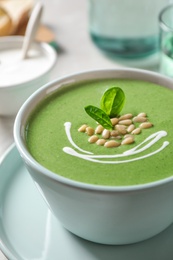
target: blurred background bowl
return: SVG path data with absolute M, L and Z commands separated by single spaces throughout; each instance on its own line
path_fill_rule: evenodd
M 22 47 L 24 36 L 6 36 L 4 37 L 0 37 L 0 53 L 7 52 L 7 50 L 14 52 L 19 52 L 19 57 L 16 61 L 11 55 L 11 61 L 8 54 L 7 59 L 2 60 L 0 59 L 0 115 L 9 116 L 16 115 L 20 107 L 27 98 L 36 90 L 49 81 L 52 71 L 57 60 L 57 53 L 50 45 L 46 43 L 34 42 L 31 47 L 31 51 L 35 51 L 37 52 L 34 57 L 32 56 L 24 60 L 20 59 L 20 51 Z M 5 79 L 4 75 L 8 74 L 5 70 L 9 70 L 9 77 Z M 38 67 L 33 66 L 37 61 Z M 47 61 L 43 62 L 43 59 L 47 59 Z M 40 64 L 38 60 L 35 59 L 40 59 Z

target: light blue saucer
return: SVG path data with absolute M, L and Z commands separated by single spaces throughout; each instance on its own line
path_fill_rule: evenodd
M 163 260 L 173 260 L 173 225 L 157 236 L 153 238 L 140 243 L 123 246 L 106 246 L 93 243 L 79 238 L 65 230 L 49 211 L 45 203 L 38 192 L 30 176 L 24 166 L 15 146 L 13 145 L 2 158 L 0 166 L 0 248 L 9 260 L 96 260 Z

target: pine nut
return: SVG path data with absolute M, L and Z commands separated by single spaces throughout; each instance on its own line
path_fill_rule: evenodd
M 130 137 L 125 138 L 121 143 L 123 145 L 128 144 L 132 144 L 134 142 L 134 138 L 129 136 Z
M 113 140 L 109 140 L 111 141 L 108 141 L 103 145 L 108 148 L 116 147 L 120 146 L 120 143 Z
M 116 128 L 120 134 L 124 135 L 128 132 L 127 131 L 124 125 L 116 125 Z
M 97 145 L 102 146 L 105 144 L 106 140 L 104 139 L 98 139 L 96 143 Z
M 114 128 L 117 129 L 117 128 L 126 129 L 128 127 L 124 125 L 121 125 L 117 124 L 117 126 L 116 124 Z
M 139 128 L 137 128 L 133 130 L 132 133 L 132 134 L 136 135 L 141 133 L 141 129 Z
M 132 132 L 135 128 L 135 126 L 136 125 L 132 124 L 127 128 L 127 131 L 128 133 Z
M 115 137 L 119 135 L 119 134 L 118 130 L 112 130 L 111 132 L 110 130 L 110 135 L 111 137 Z
M 127 134 L 123 137 L 126 138 L 130 137 L 134 138 L 131 134 Z
M 78 130 L 80 132 L 85 132 L 87 127 L 87 125 L 85 124 L 81 126 Z
M 114 138 L 118 140 L 122 139 L 122 136 L 119 135 Z
M 149 122 L 145 122 L 141 124 L 140 123 L 140 128 L 145 129 L 150 128 L 154 125 L 153 124 Z
M 87 127 L 86 130 L 86 132 L 88 136 L 92 136 L 94 133 L 94 129 L 91 127 Z
M 128 126 L 132 124 L 132 120 L 131 119 L 127 119 L 125 120 L 120 120 L 119 123 L 121 125 L 127 125 Z
M 119 120 L 123 120 L 130 119 L 134 116 L 131 114 L 124 114 L 126 115 L 122 115 L 119 119 Z
M 111 122 L 113 126 L 117 124 L 119 120 L 118 118 L 111 118 Z
M 103 126 L 99 125 L 98 125 L 95 130 L 96 135 L 97 134 L 101 134 L 103 132 L 104 128 Z
M 106 129 L 104 129 L 102 133 L 102 137 L 106 139 L 108 139 L 110 136 L 110 131 Z
M 148 121 L 147 120 L 147 118 L 145 118 L 147 117 L 137 116 L 133 118 L 133 122 L 140 123 Z
M 147 114 L 143 112 L 141 113 L 140 113 L 136 116 L 142 117 L 146 117 L 147 115 Z
M 98 139 L 98 136 L 94 135 L 93 135 L 88 139 L 89 143 L 96 143 Z

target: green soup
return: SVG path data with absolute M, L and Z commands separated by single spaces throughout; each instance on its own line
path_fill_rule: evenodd
M 111 79 L 113 80 L 88 81 L 79 83 L 72 86 L 61 88 L 41 102 L 29 118 L 26 128 L 26 141 L 28 148 L 35 160 L 56 174 L 78 181 L 88 183 L 99 185 L 133 185 L 151 182 L 165 178 L 172 175 L 173 167 L 173 150 L 172 146 L 173 140 L 173 126 L 172 122 L 173 112 L 173 91 L 152 83 L 134 80 Z M 120 115 L 131 113 L 135 116 L 142 112 L 147 113 L 148 121 L 153 123 L 153 127 L 146 129 L 142 129 L 141 133 L 136 135 L 134 143 L 112 148 L 108 148 L 94 144 L 89 143 L 87 134 L 77 131 L 81 125 L 86 124 L 95 128 L 97 124 L 93 119 L 88 116 L 84 109 L 85 106 L 90 105 L 100 106 L 100 99 L 106 89 L 113 86 L 119 86 L 124 92 L 127 99 Z M 71 122 L 70 137 L 65 130 L 65 125 L 70 125 Z M 128 153 L 133 147 L 137 147 L 133 153 Z

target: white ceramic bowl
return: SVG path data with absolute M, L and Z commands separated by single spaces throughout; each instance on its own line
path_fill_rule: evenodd
M 173 177 L 150 183 L 138 185 L 117 187 L 86 184 L 75 181 L 65 178 L 53 173 L 36 162 L 28 150 L 25 143 L 25 129 L 26 123 L 30 114 L 33 109 L 41 100 L 61 86 L 67 85 L 71 82 L 80 82 L 80 80 L 114 78 L 123 78 L 138 79 L 155 83 L 167 87 L 172 88 L 173 84 L 172 80 L 155 73 L 140 70 L 130 69 L 115 70 L 91 71 L 65 77 L 54 81 L 46 85 L 33 94 L 25 103 L 20 110 L 16 118 L 14 128 L 14 137 L 17 148 L 40 192 L 53 213 L 60 221 L 65 228 L 82 238 L 92 241 L 105 244 L 127 244 L 141 241 L 156 235 L 170 225 L 173 221 Z
M 20 53 L 23 41 L 23 36 L 10 36 L 8 37 L 1 37 L 0 40 L 0 104 L 0 115 L 7 116 L 15 115 L 23 103 L 33 92 L 46 83 L 50 80 L 50 76 L 55 64 L 57 59 L 57 55 L 54 49 L 46 43 L 35 43 L 32 45 L 32 49 L 36 50 L 41 54 L 37 56 L 32 54 L 32 58 L 28 58 L 23 61 L 20 56 Z M 17 55 L 13 52 L 18 51 Z

